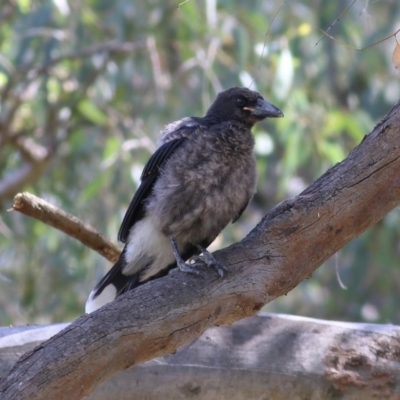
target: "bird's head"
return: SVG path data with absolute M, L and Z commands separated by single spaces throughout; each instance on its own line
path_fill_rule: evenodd
M 266 101 L 263 98 L 260 94 L 247 88 L 234 87 L 219 93 L 216 99 L 207 112 L 206 118 L 217 120 L 220 122 L 234 120 L 242 122 L 249 126 L 253 126 L 256 123 L 266 118 L 272 118 L 283 117 L 283 113 L 277 107 Z

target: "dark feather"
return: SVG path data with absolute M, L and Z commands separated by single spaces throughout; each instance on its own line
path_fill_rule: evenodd
M 238 220 L 241 216 L 247 207 L 251 199 L 251 197 L 249 197 L 249 199 L 245 202 L 240 210 L 237 214 L 232 220 L 232 223 L 234 223 L 238 221 Z
M 150 194 L 153 187 L 159 175 L 160 168 L 163 164 L 186 139 L 185 136 L 177 139 L 169 141 L 164 144 L 151 156 L 144 169 L 141 176 L 141 183 L 132 200 L 125 215 L 118 234 L 118 240 L 124 243 L 127 241 L 130 230 L 135 223 L 144 217 L 144 203 Z
M 127 279 L 126 275 L 123 275 L 122 271 L 124 264 L 124 250 L 119 259 L 111 269 L 100 281 L 93 290 L 94 294 L 94 298 L 98 296 L 104 289 L 107 286 L 111 283 L 115 286 L 118 295 L 124 292 L 127 285 Z

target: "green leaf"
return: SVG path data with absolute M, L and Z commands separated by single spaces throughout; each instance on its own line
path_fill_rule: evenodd
M 8 78 L 7 75 L 1 72 L 0 73 L 0 87 L 6 86 L 4 85 L 8 82 Z
M 20 12 L 24 14 L 28 13 L 30 10 L 31 5 L 31 1 L 29 0 L 18 0 L 18 4 Z
M 112 136 L 107 139 L 104 149 L 103 156 L 104 160 L 108 160 L 116 156 L 116 155 L 120 149 L 121 145 L 120 141 L 117 137 L 113 136 Z
M 88 99 L 84 99 L 79 102 L 77 107 L 80 113 L 85 117 L 92 122 L 97 125 L 105 125 L 107 121 L 107 117 L 106 116 L 99 107 L 89 100 Z

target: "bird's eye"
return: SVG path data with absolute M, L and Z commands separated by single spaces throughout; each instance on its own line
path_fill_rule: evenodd
M 242 107 L 244 107 L 246 103 L 245 99 L 242 97 L 238 97 L 236 100 L 236 102 L 237 106 Z

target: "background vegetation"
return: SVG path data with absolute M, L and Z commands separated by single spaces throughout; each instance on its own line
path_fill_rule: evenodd
M 0 325 L 66 321 L 81 315 L 88 293 L 110 265 L 98 255 L 52 228 L 14 212 L 7 212 L 17 191 L 28 190 L 88 222 L 111 238 L 115 238 L 125 210 L 137 186 L 141 168 L 154 149 L 159 131 L 169 122 L 187 115 L 202 115 L 218 91 L 233 86 L 251 86 L 284 111 L 286 118 L 260 124 L 255 130 L 259 175 L 258 193 L 240 221 L 225 231 L 213 245 L 214 249 L 241 239 L 269 209 L 282 200 L 299 193 L 316 178 L 347 155 L 400 98 L 399 74 L 391 64 L 391 53 L 395 45 L 394 38 L 360 52 L 356 50 L 388 36 L 399 28 L 400 4 L 397 0 L 375 1 L 267 1 L 213 0 L 199 1 L 151 0 L 145 2 L 122 0 L 3 0 L 0 15 Z M 267 306 L 266 310 L 330 319 L 395 323 L 400 324 L 400 275 L 398 270 L 400 257 L 400 215 L 396 209 L 371 230 L 347 246 L 312 277 L 286 296 Z M 349 9 L 328 31 L 336 40 L 321 36 L 349 5 Z M 348 289 L 341 289 L 336 278 L 335 262 Z

